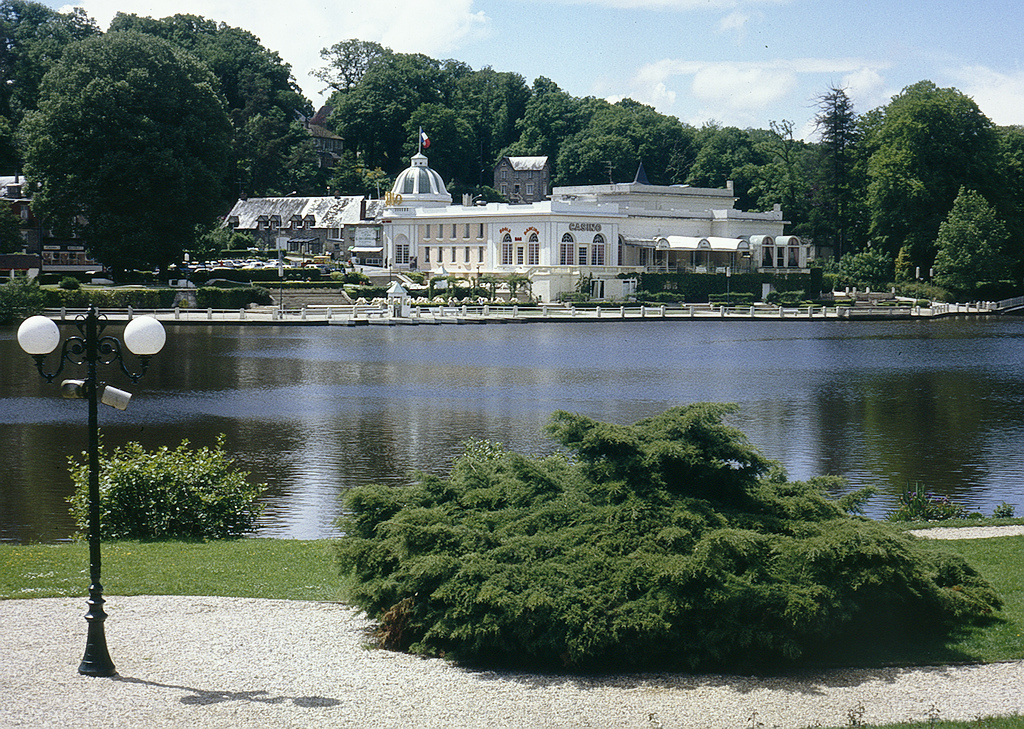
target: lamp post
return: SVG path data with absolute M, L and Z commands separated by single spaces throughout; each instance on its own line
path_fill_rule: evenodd
M 60 345 L 60 330 L 52 320 L 43 316 L 33 316 L 23 321 L 18 331 L 18 341 L 21 348 L 35 359 L 37 370 L 46 381 L 52 383 L 68 363 L 87 366 L 85 380 L 66 380 L 61 383 L 61 394 L 67 398 L 83 398 L 88 400 L 89 462 L 88 534 L 90 558 L 89 610 L 85 615 L 88 625 L 86 649 L 78 670 L 81 674 L 95 676 L 111 676 L 117 673 L 108 653 L 103 625 L 106 618 L 101 582 L 98 401 L 124 411 L 131 395 L 97 381 L 97 364 L 117 364 L 134 384 L 147 372 L 150 357 L 162 349 L 166 336 L 163 326 L 153 317 L 139 317 L 129 322 L 123 333 L 124 346 L 139 357 L 140 372 L 132 373 L 124 362 L 121 342 L 113 336 L 101 335 L 107 323 L 98 313 L 95 306 L 90 306 L 87 314 L 77 317 L 75 324 L 80 336 L 71 336 L 64 340 L 56 370 L 49 372 L 44 371 L 45 358 Z

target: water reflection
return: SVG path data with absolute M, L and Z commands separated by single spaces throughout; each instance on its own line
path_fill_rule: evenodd
M 1024 322 L 1018 319 L 950 320 L 931 322 L 642 322 L 419 327 L 308 327 L 170 326 L 167 344 L 142 382 L 129 387 L 110 374 L 112 383 L 134 392 L 128 412 L 100 412 L 104 443 L 112 447 L 133 439 L 152 449 L 188 438 L 194 445 L 212 445 L 222 432 L 238 465 L 269 486 L 265 536 L 320 537 L 332 534 L 341 490 L 366 481 L 401 482 L 412 468 L 444 472 L 466 437 L 491 438 L 527 452 L 548 452 L 554 446 L 539 432 L 553 410 L 560 408 L 626 424 L 676 405 L 705 400 L 739 403 L 741 410 L 731 421 L 769 456 L 782 462 L 793 478 L 841 473 L 855 486 L 873 484 L 884 492 L 869 508 L 881 516 L 905 483 L 918 481 L 988 512 L 1004 499 L 1024 511 L 1024 459 L 1018 445 L 1024 430 Z M 64 501 L 70 490 L 65 458 L 85 448 L 84 405 L 60 399 L 55 385 L 43 383 L 7 328 L 0 330 L 0 458 L 0 539 L 54 541 L 73 532 Z

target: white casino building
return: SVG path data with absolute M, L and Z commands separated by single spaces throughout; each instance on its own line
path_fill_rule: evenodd
M 533 295 L 546 302 L 556 301 L 560 293 L 576 290 L 582 278 L 588 279 L 593 299 L 622 299 L 634 292 L 637 280 L 629 275 L 644 271 L 739 272 L 751 271 L 806 272 L 810 249 L 798 237 L 782 235 L 785 222 L 780 208 L 761 213 L 736 211 L 731 183 L 724 189 L 699 188 L 632 183 L 554 188 L 550 200 L 525 204 L 454 205 L 441 177 L 428 166 L 427 157 L 418 152 L 409 168 L 400 173 L 386 201 L 380 218 L 384 264 L 398 270 L 413 268 L 474 278 L 480 275 L 520 273 L 531 278 Z

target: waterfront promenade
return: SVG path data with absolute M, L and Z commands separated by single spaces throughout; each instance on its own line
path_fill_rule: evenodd
M 104 309 L 103 313 L 109 321 L 125 321 L 135 316 L 151 315 L 166 323 L 189 324 L 241 323 L 275 325 L 336 325 L 349 326 L 380 325 L 384 326 L 462 324 L 597 321 L 705 320 L 710 319 L 746 320 L 904 320 L 966 315 L 974 316 L 998 313 L 995 303 L 982 302 L 969 304 L 936 304 L 930 307 L 901 306 L 782 307 L 762 304 L 731 307 L 711 304 L 598 306 L 579 307 L 564 305 L 445 306 L 413 307 L 382 303 L 364 304 L 316 305 L 288 308 L 266 306 L 236 309 L 175 308 L 171 309 Z M 47 309 L 46 314 L 57 321 L 75 319 L 85 309 Z

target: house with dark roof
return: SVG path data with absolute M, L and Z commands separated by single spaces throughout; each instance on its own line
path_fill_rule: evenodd
M 287 197 L 247 198 L 238 200 L 226 217 L 225 225 L 233 230 L 251 233 L 262 249 L 309 255 L 330 255 L 335 258 L 347 260 L 353 248 L 376 248 L 379 253 L 384 251 L 378 218 L 383 208 L 383 201 L 367 199 L 361 196 Z
M 318 160 L 318 168 L 330 168 L 335 166 L 341 158 L 341 154 L 344 147 L 344 139 L 326 127 L 327 119 L 332 111 L 330 107 L 324 105 L 313 117 L 306 117 L 301 114 L 297 114 L 300 121 L 315 143 Z
M 512 203 L 529 203 L 543 201 L 551 195 L 549 161 L 547 156 L 532 156 L 514 157 L 504 156 L 494 168 L 494 187 Z

